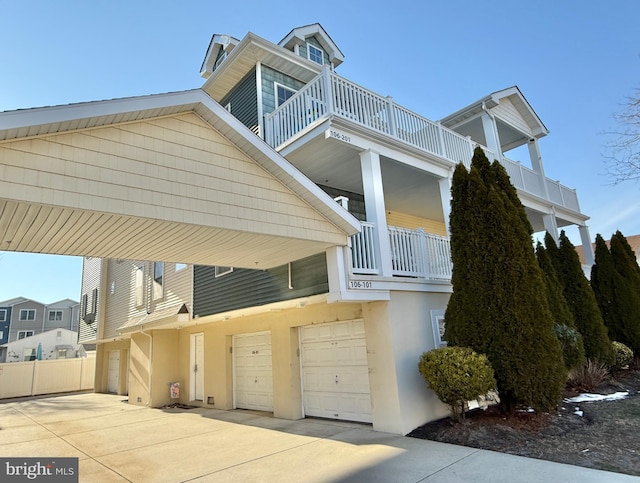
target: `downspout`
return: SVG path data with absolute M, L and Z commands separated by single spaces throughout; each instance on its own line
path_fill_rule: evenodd
M 153 342 L 152 335 L 147 333 L 143 330 L 141 330 L 140 333 L 145 336 L 149 337 L 149 360 L 148 383 L 148 394 L 147 407 L 151 406 L 151 392 L 152 372 L 153 350 Z

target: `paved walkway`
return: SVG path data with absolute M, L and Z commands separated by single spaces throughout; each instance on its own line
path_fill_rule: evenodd
M 637 482 L 639 478 L 458 446 L 421 440 L 373 431 L 367 425 L 311 419 L 292 421 L 277 419 L 261 413 L 204 409 L 153 409 L 126 404 L 122 396 L 85 393 L 79 394 L 23 399 L 0 402 L 0 457 L 78 457 L 80 482 L 180 482 L 184 481 L 247 482 L 428 482 L 542 482 Z

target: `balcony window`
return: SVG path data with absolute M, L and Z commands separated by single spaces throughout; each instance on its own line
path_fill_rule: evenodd
M 276 108 L 281 106 L 285 102 L 297 92 L 292 89 L 277 83 L 274 83 L 275 87 L 276 99 Z

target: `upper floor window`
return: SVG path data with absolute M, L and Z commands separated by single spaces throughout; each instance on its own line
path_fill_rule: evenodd
M 0 309 L 0 322 L 2 322 L 6 321 L 6 313 L 7 313 L 6 309 Z
M 308 59 L 321 65 L 325 64 L 324 63 L 324 52 L 317 47 L 311 44 L 307 44 Z
M 20 312 L 19 320 L 24 321 L 30 321 L 35 320 L 35 309 L 21 309 Z
M 163 285 L 164 263 L 162 262 L 154 262 L 153 289 L 153 300 L 159 299 L 163 297 Z
M 33 330 L 20 330 L 22 331 L 18 331 L 17 338 L 18 340 L 28 337 L 35 335 Z
M 218 277 L 232 272 L 233 271 L 233 267 L 216 266 L 215 269 L 215 277 Z
M 294 95 L 296 91 L 292 89 L 277 83 L 275 83 L 276 103 L 276 108 L 283 104 L 287 100 Z
M 62 321 L 63 316 L 63 312 L 60 310 L 50 310 L 48 313 L 48 321 Z

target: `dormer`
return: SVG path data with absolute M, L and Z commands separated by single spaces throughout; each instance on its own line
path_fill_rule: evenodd
M 320 65 L 330 64 L 333 70 L 344 61 L 344 55 L 319 23 L 315 23 L 306 26 L 295 28 L 277 44 L 278 45 Z
M 220 34 L 214 34 L 208 47 L 206 55 L 200 70 L 200 75 L 205 79 L 209 77 L 212 73 L 227 57 L 234 48 L 239 42 L 239 40 L 228 35 Z

